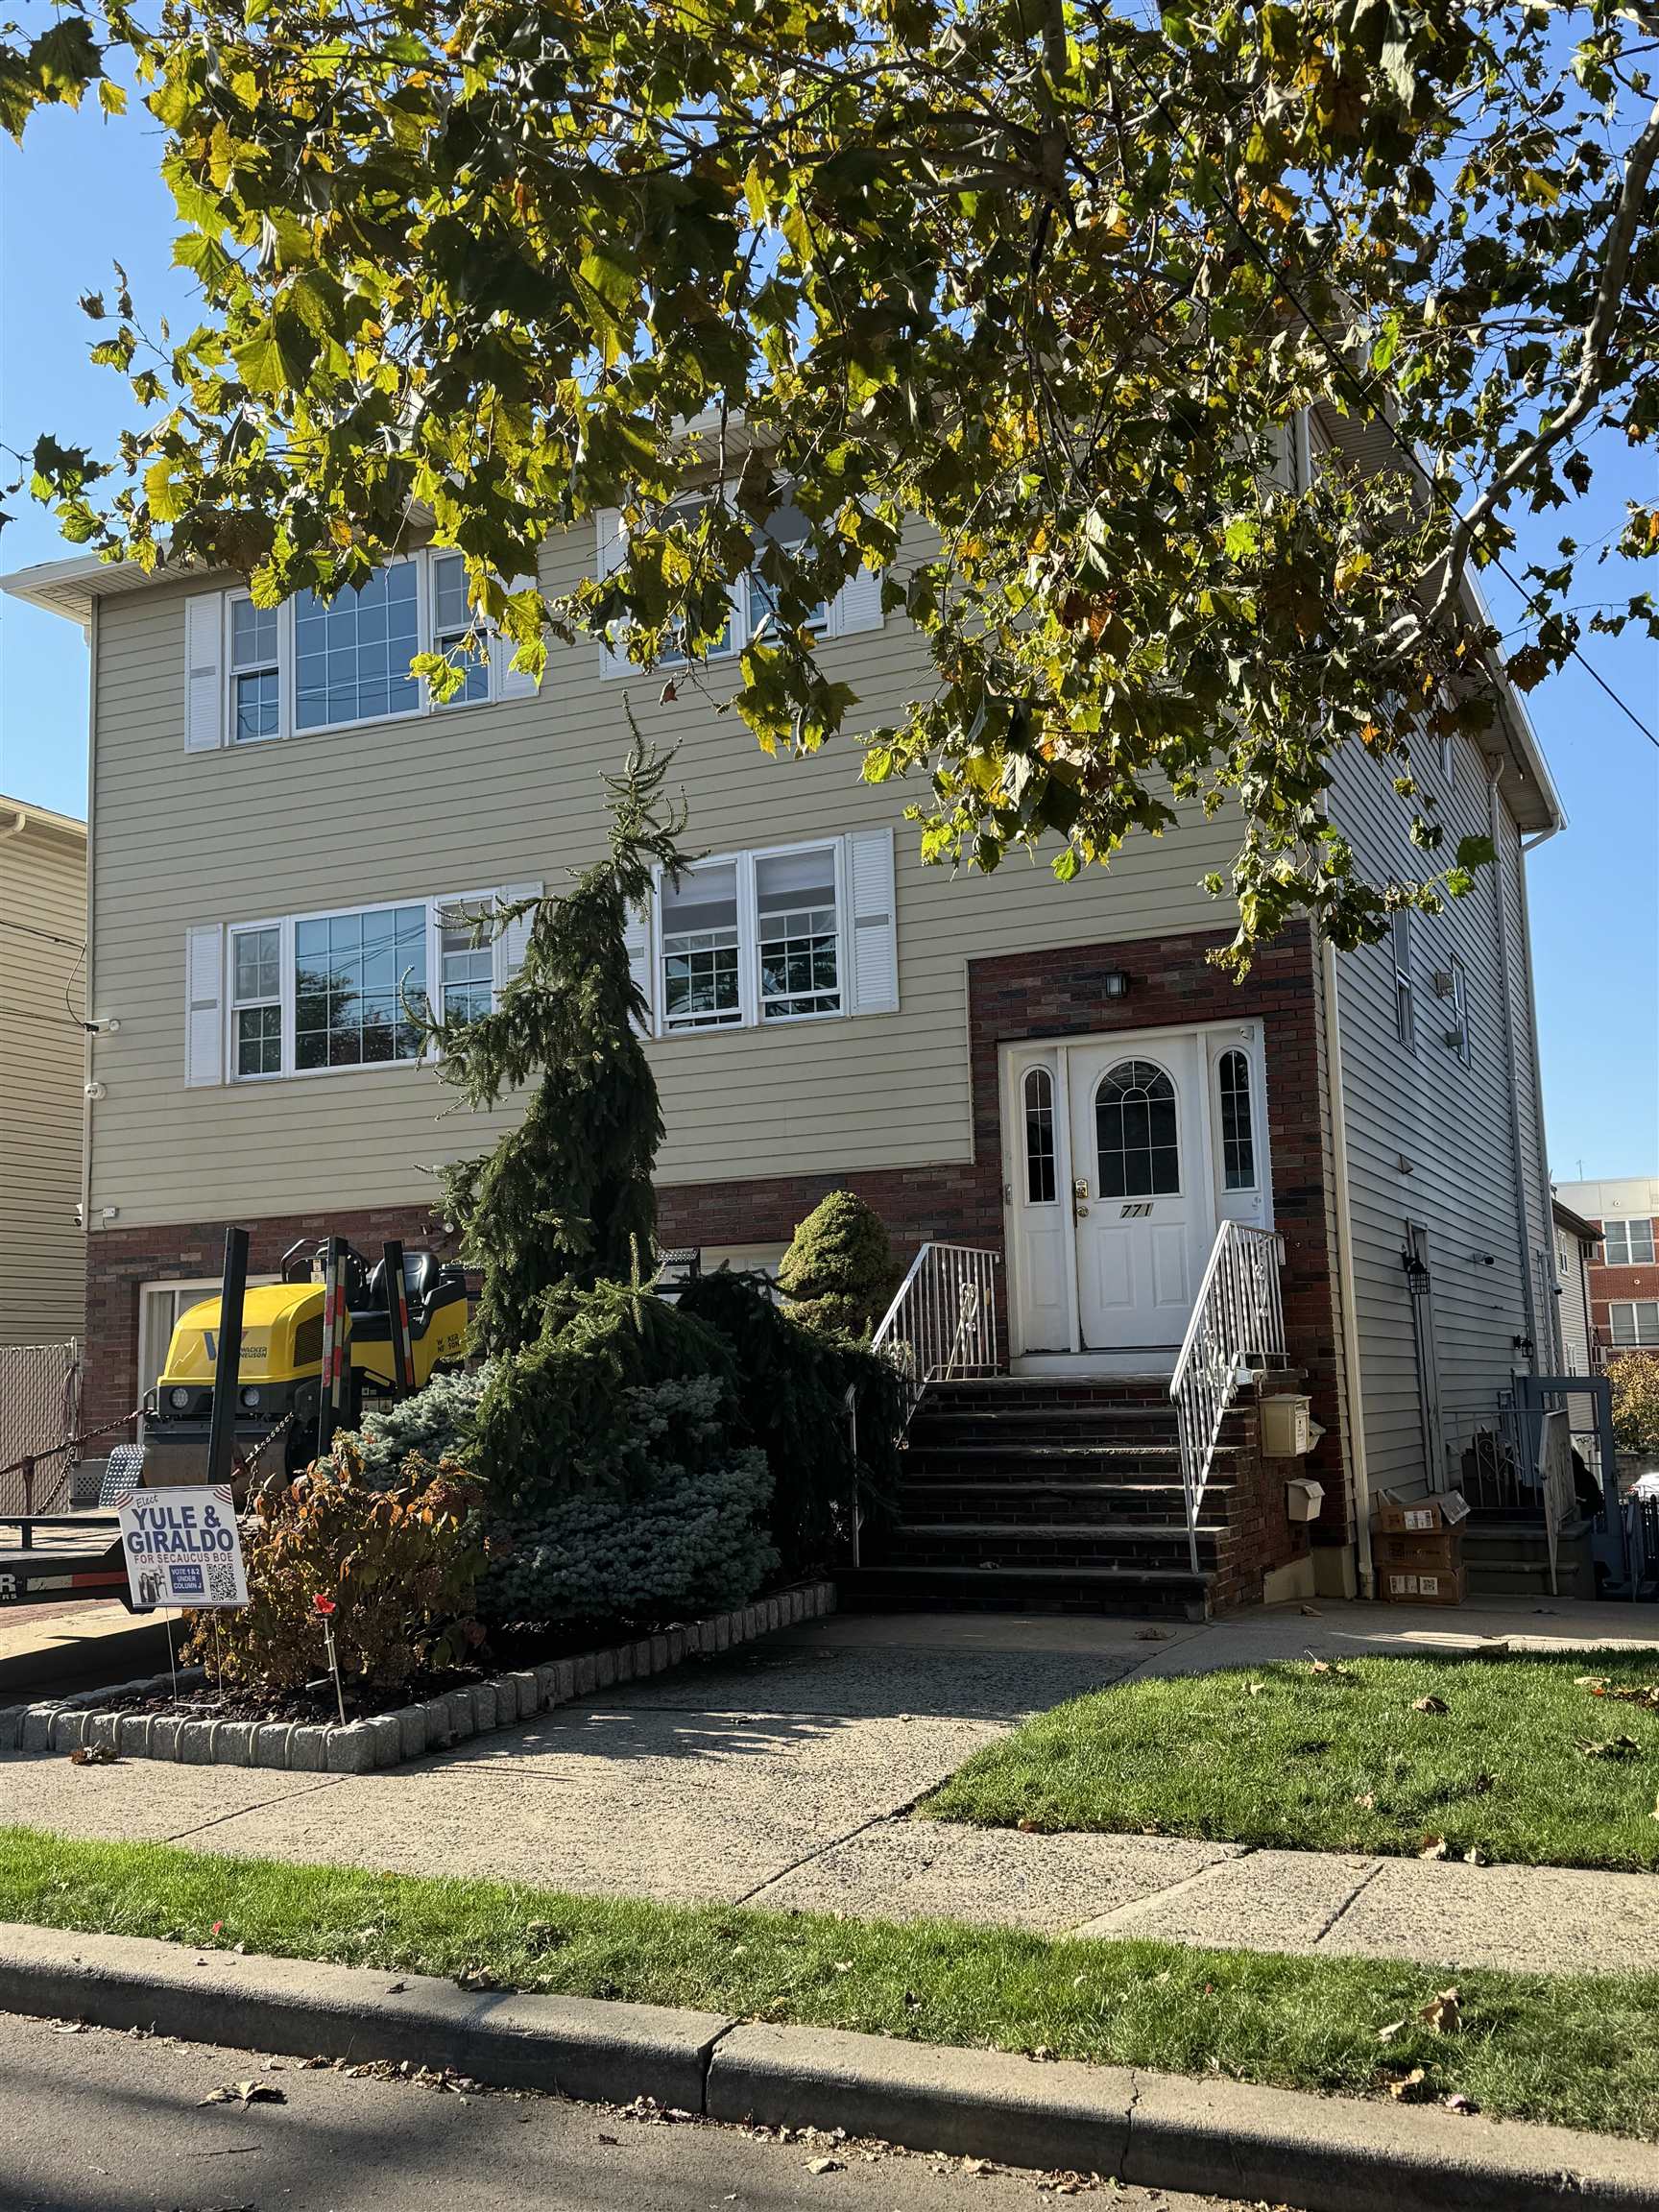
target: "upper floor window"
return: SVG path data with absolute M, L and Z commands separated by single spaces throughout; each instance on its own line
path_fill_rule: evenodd
M 1450 964 L 1450 998 L 1453 1014 L 1453 1024 L 1449 1040 L 1453 1045 L 1459 1062 L 1465 1067 L 1472 1065 L 1472 1036 L 1466 971 L 1460 958 L 1453 954 Z
M 250 742 L 280 735 L 280 686 L 278 642 L 278 610 L 256 608 L 251 598 L 239 598 L 231 603 L 230 650 L 231 722 L 233 742 Z
M 421 685 L 410 673 L 410 662 L 421 648 L 417 565 L 406 559 L 375 572 L 360 587 L 342 589 L 329 604 L 308 591 L 299 592 L 294 603 L 296 727 L 302 731 L 415 712 L 421 707 Z
M 1609 1306 L 1609 1322 L 1611 1340 L 1616 1347 L 1659 1347 L 1659 1301 L 1615 1302 Z
M 1602 1224 L 1602 1263 L 1609 1265 L 1644 1265 L 1653 1263 L 1655 1259 L 1654 1222 L 1650 1218 L 1607 1221 Z
M 892 1011 L 899 1004 L 892 833 L 882 828 L 790 847 L 712 856 L 660 880 L 651 911 L 631 921 L 629 938 L 634 979 L 648 1011 L 649 1025 L 667 1034 L 831 1019 L 854 1012 Z
M 185 741 L 188 752 L 259 742 L 422 712 L 439 704 L 427 685 L 411 674 L 411 663 L 421 653 L 444 654 L 460 673 L 459 688 L 445 705 L 473 705 L 533 693 L 535 681 L 512 666 L 514 647 L 470 607 L 464 559 L 459 553 L 424 549 L 388 564 L 359 586 L 343 589 L 329 603 L 307 589 L 277 608 L 257 608 L 246 590 L 194 594 L 185 603 Z M 528 589 L 533 580 L 521 577 L 508 587 L 514 593 Z
M 1401 909 L 1392 916 L 1390 940 L 1394 984 L 1394 1006 L 1397 1037 L 1407 1049 L 1415 1049 L 1415 1014 L 1411 953 L 1410 909 Z
M 257 1080 L 353 1068 L 414 1063 L 426 1049 L 423 1021 L 433 995 L 446 1022 L 467 1021 L 490 1013 L 519 964 L 529 926 L 517 906 L 541 895 L 540 883 L 268 920 L 191 928 L 186 943 L 187 1032 L 186 1079 L 191 1085 Z M 474 924 L 498 904 L 515 909 L 503 929 L 475 943 Z
M 1254 1190 L 1257 1182 L 1255 1160 L 1250 1067 L 1246 1054 L 1231 1048 L 1221 1054 L 1217 1065 L 1224 1187 L 1229 1191 Z

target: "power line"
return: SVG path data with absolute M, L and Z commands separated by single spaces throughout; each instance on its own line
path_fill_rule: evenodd
M 43 1016 L 22 1007 L 0 1004 L 0 1016 L 20 1021 L 36 1026 L 55 1027 L 73 1030 L 78 1033 L 84 1033 L 91 1025 L 76 1021 L 63 1021 L 52 1016 Z
M 7 916 L 0 916 L 0 927 L 6 927 L 58 945 L 79 950 L 84 950 L 84 941 L 71 939 Z

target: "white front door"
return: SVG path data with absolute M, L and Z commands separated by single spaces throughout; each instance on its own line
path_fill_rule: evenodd
M 1218 1023 L 1187 1030 L 1149 1030 L 1074 1041 L 1039 1041 L 1004 1046 L 1002 1095 L 1013 1350 L 1017 1356 L 1057 1355 L 1157 1370 L 1173 1367 L 1220 1218 L 1232 1217 L 1266 1227 L 1271 1215 L 1266 1156 L 1262 1031 L 1259 1024 Z
M 1166 1038 L 1154 1045 L 1112 1044 L 1069 1053 L 1081 1349 L 1085 1351 L 1155 1348 L 1173 1353 L 1180 1348 L 1211 1236 L 1206 1118 L 1194 1039 Z

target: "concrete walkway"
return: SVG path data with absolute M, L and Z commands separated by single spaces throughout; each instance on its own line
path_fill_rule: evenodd
M 1626 1970 L 1659 1951 L 1659 1877 L 1261 1850 L 1165 1838 L 1024 1834 L 953 1827 L 908 1817 L 916 1799 L 1033 1711 L 1130 1677 L 1261 1663 L 1300 1654 L 1467 1649 L 1503 1636 L 1514 1649 L 1659 1644 L 1659 1622 L 1647 1609 L 1564 1602 L 1528 1607 L 1287 1609 L 1153 1633 L 1129 1622 L 990 1616 L 842 1617 L 558 1711 L 407 1767 L 361 1777 L 325 1777 L 142 1762 L 76 1768 L 63 1757 L 0 1757 L 0 1817 L 85 1836 L 169 1839 L 204 1850 L 424 1873 L 492 1876 L 583 1892 L 998 1923 L 1051 1934 L 1144 1936 L 1268 1950 L 1576 1972 Z

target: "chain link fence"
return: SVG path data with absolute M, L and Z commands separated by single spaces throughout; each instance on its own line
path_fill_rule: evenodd
M 72 1340 L 60 1344 L 0 1345 L 0 1517 L 62 1512 L 69 1507 L 73 1483 L 72 1453 L 60 1449 L 77 1435 L 80 1371 L 79 1343 Z M 38 1462 L 32 1471 L 14 1464 L 33 1456 Z

